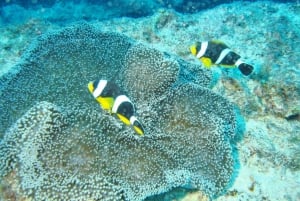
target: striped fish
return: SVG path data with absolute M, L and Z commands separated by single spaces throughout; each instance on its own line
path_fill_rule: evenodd
M 124 124 L 132 126 L 135 132 L 140 136 L 144 135 L 144 130 L 142 124 L 138 120 L 135 115 L 135 106 L 131 101 L 120 89 L 116 84 L 110 81 L 104 80 L 100 80 L 91 82 L 87 85 L 90 92 L 103 109 L 104 110 L 111 114 L 115 114 Z
M 198 42 L 190 47 L 190 49 L 191 53 L 199 59 L 207 69 L 214 65 L 226 67 L 231 68 L 237 67 L 241 72 L 243 74 L 247 76 L 251 74 L 254 68 L 250 65 L 242 61 L 241 56 L 234 52 L 224 43 L 220 41 L 213 40 L 213 41 Z

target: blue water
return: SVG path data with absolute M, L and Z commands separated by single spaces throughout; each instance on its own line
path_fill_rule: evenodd
M 109 3 L 110 4 L 118 6 L 125 6 L 123 7 L 129 6 L 133 3 L 144 5 L 146 4 L 147 5 L 155 7 L 159 5 L 163 7 L 173 7 L 179 10 L 185 10 L 184 6 L 185 7 L 195 7 L 190 11 L 195 11 L 199 9 L 203 9 L 220 4 L 227 3 L 231 3 L 234 1 L 230 0 L 214 0 L 216 1 L 204 0 L 201 1 L 197 0 L 173 0 L 151 1 L 150 0 L 144 1 L 138 1 L 126 0 L 128 1 L 120 0 L 111 0 L 113 1 L 105 0 L 72 0 L 67 2 L 72 2 L 76 4 L 83 3 L 98 5 L 104 5 Z M 58 0 L 50 0 L 46 1 L 30 0 L 25 1 L 19 0 L 4 0 L 0 2 L 0 6 L 4 6 L 13 4 L 17 4 L 23 7 L 29 8 L 30 7 L 34 7 L 43 6 L 50 7 L 54 5 L 54 4 L 62 1 Z M 272 0 L 275 2 L 287 3 L 288 2 L 296 2 L 296 0 Z M 249 2 L 253 2 L 258 0 L 249 0 Z
M 32 1 L 8 0 L 0 2 L 0 15 L 3 23 L 21 23 L 25 20 L 31 17 L 42 18 L 51 21 L 60 21 L 61 24 L 66 21 L 87 20 L 109 19 L 113 17 L 120 17 L 124 16 L 136 18 L 151 15 L 160 8 L 169 9 L 173 9 L 179 12 L 186 13 L 194 13 L 206 9 L 212 8 L 221 4 L 235 2 L 231 0 L 217 0 L 213 1 L 209 0 L 168 0 L 154 1 L 146 0 L 148 1 L 125 0 L 83 0 L 61 1 L 57 0 L 47 1 L 30 0 Z M 274 2 L 286 3 L 291 2 L 295 2 L 298 0 L 274 0 Z M 41 8 L 45 9 L 46 13 L 34 12 L 40 10 Z M 256 2 L 254 0 L 244 2 Z M 51 12 L 51 14 L 47 14 L 47 12 Z M 50 8 L 53 11 L 49 11 Z M 97 9 L 97 7 L 102 9 Z

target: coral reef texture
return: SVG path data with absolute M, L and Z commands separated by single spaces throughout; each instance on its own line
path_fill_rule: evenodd
M 20 199 L 45 200 L 141 200 L 181 187 L 200 190 L 210 197 L 216 197 L 223 193 L 233 181 L 238 162 L 236 158 L 237 124 L 236 109 L 229 101 L 209 89 L 212 79 L 211 72 L 189 63 L 175 56 L 138 43 L 123 35 L 102 31 L 95 27 L 87 24 L 79 24 L 39 37 L 26 52 L 18 65 L 0 79 L 0 109 L 1 135 L 0 150 L 0 173 L 2 186 L 11 186 L 1 189 L 1 195 L 5 200 L 17 195 Z M 87 82 L 98 79 L 115 80 L 136 104 L 138 115 L 145 128 L 145 137 L 137 137 L 130 128 L 124 125 L 114 117 L 102 111 L 87 91 Z

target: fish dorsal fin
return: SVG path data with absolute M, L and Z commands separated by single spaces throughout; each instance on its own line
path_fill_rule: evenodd
M 221 44 L 226 45 L 223 41 L 219 40 L 212 40 L 211 42 L 215 44 Z
M 112 97 L 100 97 L 102 96 L 96 98 L 97 102 L 101 105 L 102 109 L 108 111 L 110 114 L 114 103 L 114 98 Z
M 200 59 L 203 64 L 206 68 L 210 68 L 212 66 L 212 62 L 210 58 L 206 57 L 201 57 Z

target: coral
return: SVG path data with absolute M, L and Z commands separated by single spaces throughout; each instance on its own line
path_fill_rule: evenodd
M 148 102 L 152 102 L 159 98 L 169 89 L 173 86 L 187 82 L 196 84 L 207 87 L 213 84 L 211 72 L 201 68 L 197 65 L 192 64 L 167 53 L 146 46 L 142 44 L 135 44 L 129 48 L 126 54 L 124 62 L 124 67 L 119 76 L 120 85 L 127 90 L 128 95 L 137 103 L 142 104 L 146 101 Z
M 107 181 L 102 175 L 98 173 L 98 163 L 97 158 L 92 158 L 91 155 L 95 154 L 89 151 L 95 151 L 93 140 L 96 136 L 86 136 L 79 131 L 75 132 L 73 131 L 77 128 L 73 127 L 66 131 L 67 125 L 64 114 L 59 107 L 47 102 L 41 102 L 32 108 L 22 117 L 17 122 L 8 132 L 0 146 L 1 150 L 5 149 L 9 156 L 1 156 L 1 158 L 6 158 L 5 165 L 1 165 L 1 172 L 7 172 L 12 166 L 18 169 L 17 173 L 20 178 L 21 188 L 26 196 L 31 197 L 34 195 L 35 200 L 105 200 L 109 201 L 122 200 L 122 192 L 118 186 Z M 74 132 L 72 138 L 68 137 L 67 132 Z M 78 141 L 84 136 L 85 141 L 81 143 Z M 14 146 L 6 146 L 14 142 Z M 16 161 L 17 157 L 20 160 Z
M 124 71 L 122 74 L 122 81 L 124 88 L 128 89 L 129 96 L 136 100 L 146 101 L 150 101 L 151 97 L 156 98 L 160 96 L 176 81 L 179 70 L 179 66 L 178 62 L 174 59 L 169 58 L 159 51 L 155 49 L 147 47 L 141 44 L 138 44 L 131 47 L 128 51 L 125 57 L 125 66 Z
M 232 167 L 235 162 L 232 156 L 232 148 L 230 145 L 236 136 L 236 125 L 234 111 L 232 105 L 228 104 L 227 100 L 213 93 L 209 90 L 198 85 L 190 84 L 184 84 L 169 91 L 168 100 L 160 103 L 160 106 L 163 111 L 161 114 L 161 124 L 164 129 L 165 135 L 169 135 L 172 140 L 166 138 L 167 142 L 162 143 L 166 153 L 168 153 L 181 165 L 179 170 L 187 170 L 192 177 L 188 179 L 190 185 L 194 188 L 201 189 L 210 195 L 223 190 L 225 184 L 230 180 L 230 176 L 234 171 Z M 184 146 L 177 146 L 182 143 Z M 179 173 L 176 169 L 175 174 Z
M 3 134 L 5 129 L 14 122 L 31 107 L 37 102 L 42 101 L 47 101 L 62 106 L 84 105 L 88 104 L 92 107 L 94 102 L 89 99 L 90 97 L 86 96 L 86 84 L 90 81 L 99 79 L 99 78 L 111 80 L 123 67 L 122 63 L 125 55 L 132 42 L 129 38 L 113 33 L 103 33 L 85 24 L 81 24 L 73 28 L 67 28 L 62 31 L 40 37 L 25 54 L 20 65 L 16 67 L 10 74 L 0 78 L 0 92 L 2 96 L 7 97 L 6 99 L 0 99 L 0 106 L 1 110 L 0 117 L 1 124 L 0 133 Z M 10 105 L 10 107 L 5 106 Z
M 43 138 L 47 139 L 54 133 L 59 132 L 61 127 L 63 127 L 64 123 L 62 116 L 57 108 L 46 102 L 36 106 L 36 108 L 30 110 L 9 129 L 5 137 L 1 143 L 1 158 L 7 158 L 0 166 L 0 173 L 4 174 L 11 170 L 16 168 L 15 163 L 15 159 L 19 153 L 25 154 L 28 152 L 22 153 L 19 149 L 20 147 L 14 145 L 20 144 L 26 139 L 31 139 L 35 135 L 39 135 L 43 134 Z M 35 142 L 38 144 L 39 142 Z
M 109 200 L 141 200 L 180 187 L 199 189 L 210 197 L 218 196 L 228 187 L 233 178 L 237 161 L 235 157 L 236 117 L 233 105 L 207 88 L 211 84 L 212 78 L 209 71 L 201 70 L 198 66 L 184 61 L 175 56 L 138 44 L 125 36 L 114 33 L 104 33 L 93 27 L 86 24 L 80 24 L 41 37 L 24 56 L 20 64 L 10 73 L 0 79 L 0 93 L 6 98 L 0 99 L 0 107 L 1 132 L 6 134 L 1 142 L 0 160 L 5 162 L 0 165 L 0 175 L 4 178 L 13 172 L 18 180 L 20 192 L 34 200 Z M 131 129 L 125 126 L 113 116 L 103 113 L 89 94 L 86 86 L 88 82 L 99 78 L 116 81 L 137 104 L 139 117 L 145 128 L 145 137 L 138 137 L 133 134 Z

